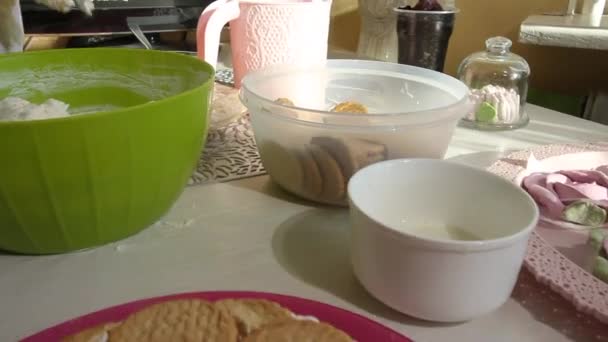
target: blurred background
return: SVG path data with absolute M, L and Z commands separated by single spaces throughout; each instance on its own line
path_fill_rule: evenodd
M 459 63 L 472 52 L 483 50 L 485 39 L 494 36 L 504 36 L 510 38 L 514 43 L 512 51 L 522 56 L 529 62 L 532 72 L 531 81 L 530 102 L 578 116 L 593 117 L 596 121 L 605 120 L 608 115 L 598 116 L 599 108 L 594 113 L 588 106 L 590 98 L 595 102 L 595 97 L 601 97 L 600 102 L 608 95 L 608 51 L 522 44 L 518 42 L 520 26 L 527 17 L 537 14 L 565 12 L 568 6 L 568 0 L 519 0 L 501 1 L 457 0 L 456 5 L 460 10 L 449 47 L 445 72 L 455 76 Z M 360 19 L 356 0 L 334 0 L 334 15 L 330 37 L 330 44 L 354 52 L 357 48 Z M 608 100 L 601 110 L 608 112 Z
M 483 50 L 485 39 L 495 36 L 504 36 L 510 38 L 514 44 L 512 51 L 524 57 L 530 64 L 532 71 L 529 101 L 559 111 L 600 122 L 608 123 L 608 115 L 597 114 L 601 112 L 608 113 L 608 51 L 595 49 L 555 47 L 518 43 L 520 26 L 530 15 L 553 13 L 564 13 L 568 6 L 568 0 L 521 0 L 501 1 L 457 0 L 456 5 L 460 10 L 448 51 L 445 72 L 454 76 L 461 61 L 473 52 Z M 147 21 L 141 28 L 158 49 L 196 50 L 194 32 L 199 13 L 211 0 L 132 0 L 126 1 L 112 0 L 96 1 L 97 10 L 93 18 L 87 18 L 76 10 L 66 15 L 51 12 L 34 4 L 32 0 L 21 0 L 27 39 L 26 49 L 31 50 L 54 48 L 92 46 L 141 46 L 130 32 L 125 19 L 129 17 L 163 18 L 156 23 Z M 333 0 L 330 45 L 333 49 L 348 52 L 356 52 L 361 24 L 358 0 Z M 229 46 L 229 34 L 223 34 L 223 46 Z M 608 26 L 600 28 L 608 32 Z

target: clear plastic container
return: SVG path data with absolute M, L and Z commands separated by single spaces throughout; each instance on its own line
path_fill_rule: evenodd
M 441 73 L 421 68 L 384 62 L 353 60 L 329 60 L 324 65 L 304 67 L 274 67 L 248 74 L 244 79 L 240 94 L 241 100 L 251 114 L 253 129 L 264 166 L 274 181 L 287 190 L 307 199 L 328 204 L 347 205 L 346 185 L 351 176 L 361 168 L 382 160 L 402 158 L 443 158 L 457 123 L 471 108 L 466 85 L 454 78 Z M 367 107 L 368 114 L 330 112 L 332 106 L 345 101 L 355 101 Z M 293 106 L 276 103 L 278 98 L 286 98 L 293 102 Z
M 486 41 L 486 51 L 474 53 L 468 57 L 461 63 L 458 73 L 458 78 L 470 87 L 472 93 L 471 97 L 474 107 L 462 121 L 465 126 L 490 130 L 499 130 L 520 128 L 526 125 L 530 121 L 525 109 L 528 90 L 528 82 L 530 74 L 530 68 L 526 60 L 510 51 L 512 43 L 509 39 L 502 37 L 494 37 Z

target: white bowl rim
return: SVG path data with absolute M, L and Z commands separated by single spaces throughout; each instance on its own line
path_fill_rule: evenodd
M 348 194 L 351 210 L 357 210 L 362 214 L 375 223 L 383 232 L 391 235 L 399 239 L 406 240 L 410 243 L 414 242 L 418 245 L 433 249 L 465 253 L 478 252 L 503 248 L 509 246 L 530 235 L 532 231 L 536 226 L 539 218 L 539 212 L 537 204 L 528 193 L 520 187 L 509 181 L 501 177 L 478 168 L 446 160 L 442 160 L 419 158 L 405 158 L 384 161 L 373 164 L 360 170 L 351 177 L 348 184 Z M 472 241 L 453 240 L 445 239 L 437 239 L 425 237 L 400 230 L 385 223 L 375 215 L 371 215 L 368 210 L 363 209 L 357 202 L 357 199 L 352 198 L 353 189 L 366 177 L 366 173 L 373 169 L 382 168 L 394 164 L 402 164 L 411 162 L 430 163 L 440 167 L 448 165 L 452 167 L 460 168 L 469 172 L 474 172 L 512 187 L 514 191 L 519 192 L 526 200 L 533 210 L 533 215 L 531 219 L 525 227 L 512 234 L 503 237 L 492 239 Z

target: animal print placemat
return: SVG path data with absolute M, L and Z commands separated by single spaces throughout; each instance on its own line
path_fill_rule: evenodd
M 248 113 L 222 129 L 210 129 L 204 151 L 201 156 L 197 168 L 188 183 L 192 185 L 213 182 L 223 182 L 265 174 L 266 172 L 263 167 L 254 138 Z
M 262 164 L 252 130 L 249 115 L 246 114 L 221 128 L 210 128 L 204 150 L 199 160 L 196 170 L 189 181 L 190 185 L 202 184 L 214 182 L 223 182 L 266 174 Z M 216 76 L 216 82 L 227 85 L 232 83 L 232 74 L 230 70 L 220 70 Z

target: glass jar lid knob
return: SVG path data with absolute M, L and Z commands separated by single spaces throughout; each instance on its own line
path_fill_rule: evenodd
M 512 41 L 510 39 L 503 37 L 492 37 L 494 38 L 489 38 L 486 42 L 487 51 L 494 54 L 498 54 L 503 55 L 509 53 L 510 49 L 512 45 Z

